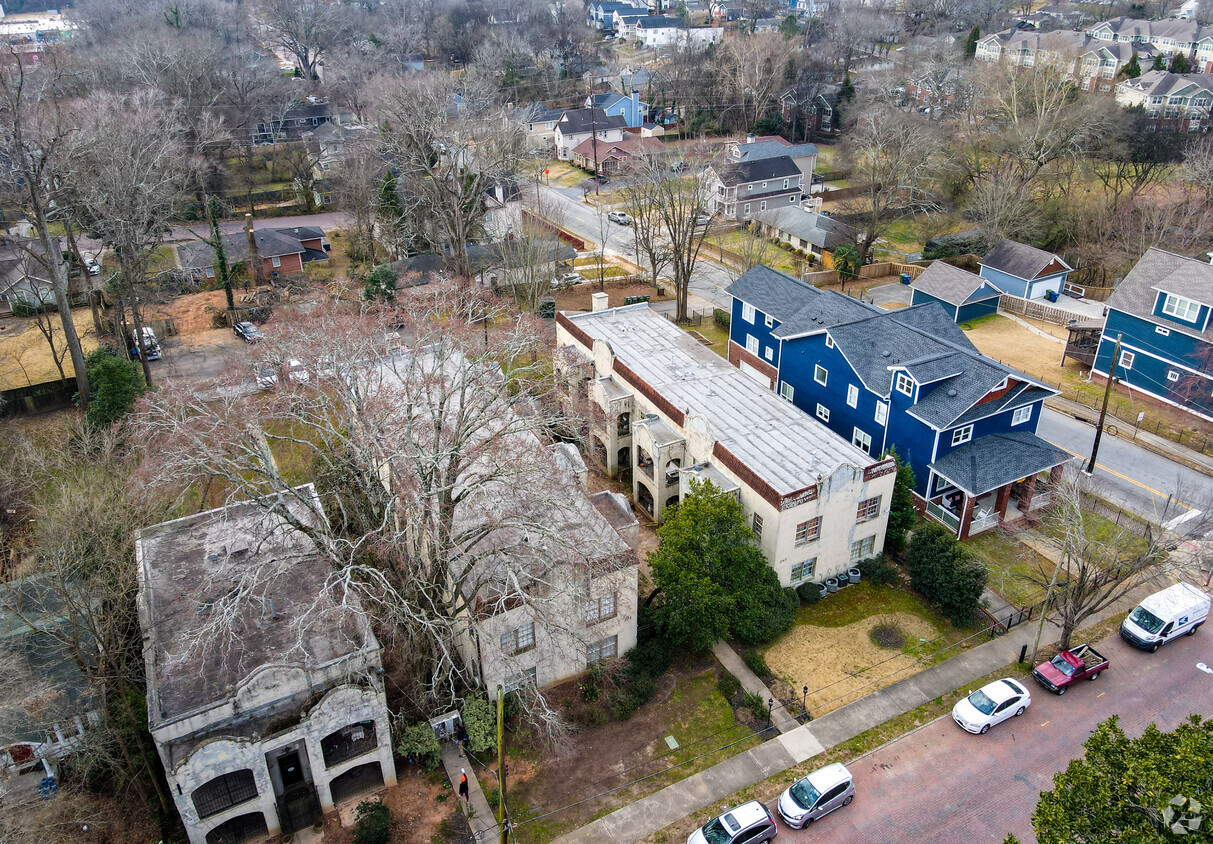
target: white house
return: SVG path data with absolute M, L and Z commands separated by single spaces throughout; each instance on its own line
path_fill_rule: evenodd
M 624 130 L 627 126 L 627 118 L 617 115 L 608 115 L 601 109 L 581 108 L 564 112 L 554 127 L 553 136 L 558 158 L 562 160 L 571 160 L 573 156 L 573 149 L 586 140 L 596 136 L 601 141 L 615 142 L 623 140 Z

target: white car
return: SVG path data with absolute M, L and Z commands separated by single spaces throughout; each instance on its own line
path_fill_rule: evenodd
M 840 763 L 834 763 L 818 770 L 799 780 L 781 794 L 777 802 L 778 812 L 788 826 L 794 829 L 800 829 L 838 808 L 849 805 L 852 801 L 855 792 L 853 777 L 847 768 Z
M 1014 716 L 1022 715 L 1031 703 L 1031 695 L 1027 688 L 1014 679 L 1006 678 L 990 683 L 957 703 L 953 708 L 952 717 L 960 727 L 971 733 L 984 734 L 993 726 Z
M 91 276 L 96 276 L 101 274 L 101 266 L 94 258 L 85 258 L 84 262 L 87 273 Z
M 579 273 L 574 272 L 561 275 L 552 281 L 551 286 L 554 290 L 575 285 L 585 280 Z
M 627 226 L 632 225 L 632 220 L 628 214 L 620 211 L 612 211 L 608 213 L 608 218 L 610 221 L 620 225 Z
M 693 832 L 687 840 L 687 844 L 760 844 L 774 839 L 779 834 L 774 817 L 764 804 L 757 801 L 751 801 L 726 812 Z

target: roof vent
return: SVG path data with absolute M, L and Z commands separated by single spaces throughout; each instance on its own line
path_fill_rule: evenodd
M 949 388 L 947 395 L 950 397 L 956 397 L 957 395 L 957 391 L 955 388 L 951 388 L 950 390 Z
M 887 358 L 892 354 L 888 350 L 884 350 L 880 353 L 882 357 Z

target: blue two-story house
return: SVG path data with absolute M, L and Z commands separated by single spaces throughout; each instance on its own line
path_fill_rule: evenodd
M 1068 276 L 1072 269 L 1063 259 L 1053 253 L 1003 238 L 979 262 L 979 274 L 1004 293 L 1024 299 L 1042 299 L 1048 291 L 1053 291 L 1059 295 L 1064 292 Z
M 1107 378 L 1118 335 L 1122 342 L 1115 374 L 1119 381 L 1208 420 L 1213 420 L 1213 264 L 1150 247 L 1107 301 L 1108 311 L 1093 366 L 1094 373 Z
M 1057 391 L 978 353 L 943 307 L 934 302 L 889 312 L 830 290 L 823 290 L 760 264 L 742 275 L 727 290 L 733 296 L 728 357 L 732 363 L 870 454 L 882 454 L 893 448 L 915 470 L 915 504 L 925 515 L 953 529 L 960 539 L 1022 517 L 1044 504 L 1048 484 L 1072 456 L 1035 436 L 1043 401 Z

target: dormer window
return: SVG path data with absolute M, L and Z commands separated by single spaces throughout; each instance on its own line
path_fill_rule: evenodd
M 896 387 L 897 391 L 902 393 L 907 396 L 913 396 L 914 383 L 913 379 L 904 373 L 898 373 L 896 377 Z
M 1174 318 L 1188 322 L 1196 322 L 1199 314 L 1200 304 L 1191 300 L 1171 294 L 1167 294 L 1163 306 L 1163 313 Z

